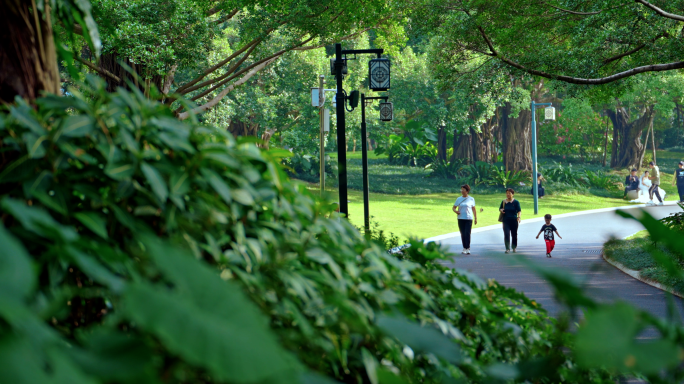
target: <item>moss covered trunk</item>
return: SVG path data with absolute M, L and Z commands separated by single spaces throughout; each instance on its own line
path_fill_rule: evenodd
M 511 116 L 512 107 L 510 103 L 506 103 L 501 112 L 500 124 L 500 128 L 502 132 L 502 149 L 504 166 L 507 171 L 532 171 L 531 150 L 531 112 L 528 110 L 521 111 L 516 118 Z
M 29 100 L 34 100 L 44 92 L 56 94 L 60 94 L 60 79 L 56 55 L 50 12 L 43 14 L 36 9 L 34 1 L 4 0 L 0 4 L 0 101 L 6 103 L 12 103 L 16 95 Z M 49 10 L 49 3 L 44 6 Z
M 654 117 L 654 105 L 642 107 L 639 118 L 629 123 L 629 115 L 627 111 L 624 107 L 619 107 L 614 110 L 607 110 L 607 113 L 613 124 L 614 130 L 613 156 L 611 160 L 611 167 L 616 168 L 637 168 L 641 166 L 645 152 L 646 147 L 641 141 L 642 132 L 649 127 Z M 619 140 L 617 144 L 615 139 L 616 135 Z

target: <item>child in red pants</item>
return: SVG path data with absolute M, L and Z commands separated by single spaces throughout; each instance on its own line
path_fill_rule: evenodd
M 544 238 L 546 245 L 546 256 L 550 258 L 551 256 L 551 252 L 554 248 L 555 244 L 554 236 L 554 232 L 561 239 L 563 238 L 558 234 L 557 229 L 551 222 L 552 216 L 549 214 L 544 215 L 545 223 L 536 237 L 538 239 L 541 233 L 544 232 Z

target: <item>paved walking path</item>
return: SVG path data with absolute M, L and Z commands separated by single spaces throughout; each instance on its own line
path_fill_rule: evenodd
M 558 215 L 552 221 L 563 239 L 556 238 L 556 247 L 551 258 L 546 258 L 543 235 L 535 239 L 543 223 L 543 218 L 523 220 L 518 231 L 518 253 L 536 261 L 560 268 L 576 275 L 586 283 L 591 296 L 599 300 L 624 300 L 659 317 L 663 317 L 667 314 L 666 293 L 634 279 L 613 267 L 601 258 L 602 244 L 611 237 L 623 238 L 644 229 L 636 220 L 628 220 L 616 215 L 613 208 L 562 215 Z M 452 233 L 425 240 L 436 241 L 449 247 L 450 251 L 458 254 L 449 265 L 458 268 L 468 270 L 484 278 L 494 278 L 502 284 L 519 290 L 538 302 L 552 314 L 556 314 L 563 308 L 554 300 L 552 292 L 544 280 L 520 265 L 510 264 L 505 260 L 509 255 L 504 254 L 503 232 L 500 224 L 473 230 L 470 255 L 460 255 L 462 248 L 460 234 Z M 645 208 L 650 214 L 659 219 L 681 210 L 671 202 L 663 206 Z M 680 314 L 684 313 L 681 299 L 674 298 Z M 644 205 L 628 208 L 629 213 L 636 214 Z M 543 213 L 543 200 L 540 205 L 540 213 Z M 494 212 L 484 212 L 481 214 L 497 214 Z M 531 212 L 523 212 L 523 218 Z

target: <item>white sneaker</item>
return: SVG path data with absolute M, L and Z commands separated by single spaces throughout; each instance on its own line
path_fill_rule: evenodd
M 463 254 L 467 254 L 467 250 L 466 249 L 462 249 L 464 250 L 460 253 Z
M 508 249 L 504 252 L 507 254 L 510 252 Z
M 665 204 L 663 202 L 659 202 L 659 203 L 655 205 L 662 206 Z
M 648 205 L 654 205 L 656 204 L 652 201 L 654 200 L 650 200 L 650 201 L 645 204 Z
M 470 248 L 468 248 L 467 250 L 466 248 L 466 253 L 468 254 L 472 253 L 470 251 Z

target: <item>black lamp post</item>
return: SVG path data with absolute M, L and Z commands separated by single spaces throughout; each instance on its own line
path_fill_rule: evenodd
M 335 59 L 331 66 L 337 81 L 337 89 L 336 100 L 338 156 L 339 196 L 340 212 L 348 217 L 348 205 L 346 156 L 345 99 L 343 87 L 343 75 L 347 73 L 346 55 L 367 54 L 373 54 L 377 55 L 377 59 L 373 59 L 369 65 L 370 88 L 373 90 L 385 90 L 389 89 L 390 81 L 390 69 L 389 60 L 380 57 L 384 51 L 383 49 L 342 50 L 341 44 L 335 44 Z M 365 149 L 365 139 L 363 145 Z
M 369 189 L 367 151 L 367 137 L 366 116 L 365 112 L 366 102 L 370 103 L 374 100 L 383 100 L 386 102 L 380 104 L 380 121 L 392 121 L 393 113 L 392 103 L 387 102 L 388 98 L 387 96 L 379 97 L 365 97 L 365 94 L 361 94 L 361 101 L 362 115 L 361 126 L 362 148 L 362 167 L 363 187 L 364 209 L 364 227 L 366 236 L 368 236 L 370 232 L 369 205 Z

